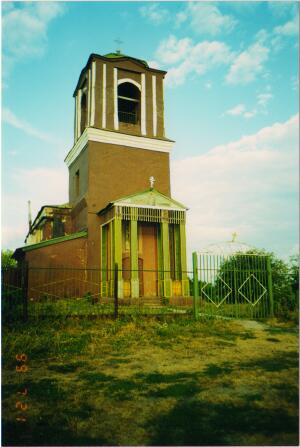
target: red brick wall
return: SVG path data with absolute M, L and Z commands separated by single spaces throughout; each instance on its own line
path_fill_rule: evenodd
M 86 268 L 86 254 L 87 238 L 82 237 L 75 239 L 66 241 L 34 249 L 26 252 L 26 261 L 28 261 L 28 266 L 37 268 L 58 267 L 62 266 L 66 267 L 81 268 Z

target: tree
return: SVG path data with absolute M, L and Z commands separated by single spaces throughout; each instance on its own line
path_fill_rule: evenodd
M 1 253 L 1 268 L 4 269 L 9 268 L 13 268 L 17 267 L 17 261 L 12 257 L 14 252 L 12 250 L 6 249 L 8 250 L 2 250 Z
M 221 296 L 224 296 L 232 288 L 231 303 L 234 297 L 237 302 L 243 302 L 243 297 L 240 292 L 244 293 L 253 304 L 263 291 L 263 287 L 268 288 L 267 275 L 259 272 L 266 271 L 267 265 L 267 259 L 269 256 L 272 274 L 272 282 L 274 306 L 275 313 L 279 315 L 283 315 L 290 311 L 294 311 L 297 307 L 297 293 L 299 286 L 299 272 L 296 260 L 298 258 L 293 258 L 289 264 L 278 258 L 274 253 L 263 250 L 256 249 L 243 253 L 237 253 L 224 261 L 221 265 L 215 284 L 215 289 L 221 291 Z M 250 277 L 252 271 L 255 277 Z

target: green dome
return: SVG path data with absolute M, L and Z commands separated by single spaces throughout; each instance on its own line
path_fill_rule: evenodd
M 126 55 L 119 53 L 109 53 L 104 55 L 104 57 L 108 58 L 113 58 L 111 59 L 118 58 L 128 58 L 139 62 L 146 66 L 147 68 L 149 67 L 147 62 L 143 60 Z

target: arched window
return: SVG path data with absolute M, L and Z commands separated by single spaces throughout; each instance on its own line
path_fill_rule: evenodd
M 80 134 L 82 134 L 86 127 L 87 107 L 87 102 L 86 95 L 84 92 L 81 99 L 81 115 L 80 130 Z
M 123 82 L 118 87 L 118 114 L 119 122 L 129 123 L 134 124 L 138 124 L 140 121 L 140 90 L 133 84 L 129 82 Z

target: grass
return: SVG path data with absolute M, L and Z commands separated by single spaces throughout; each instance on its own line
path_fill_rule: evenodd
M 219 320 L 193 321 L 183 315 L 179 317 L 165 316 L 158 318 L 125 318 L 118 320 L 57 319 L 7 325 L 3 327 L 2 347 L 3 357 L 2 391 L 3 409 L 3 445 L 265 445 L 298 445 L 298 374 L 297 329 L 286 324 L 261 325 L 254 330 L 239 322 Z M 15 355 L 21 353 L 27 354 L 28 372 L 17 373 Z M 18 400 L 28 405 L 25 423 L 15 420 L 23 412 L 15 407 Z M 27 396 L 18 395 L 25 387 L 29 391 Z

